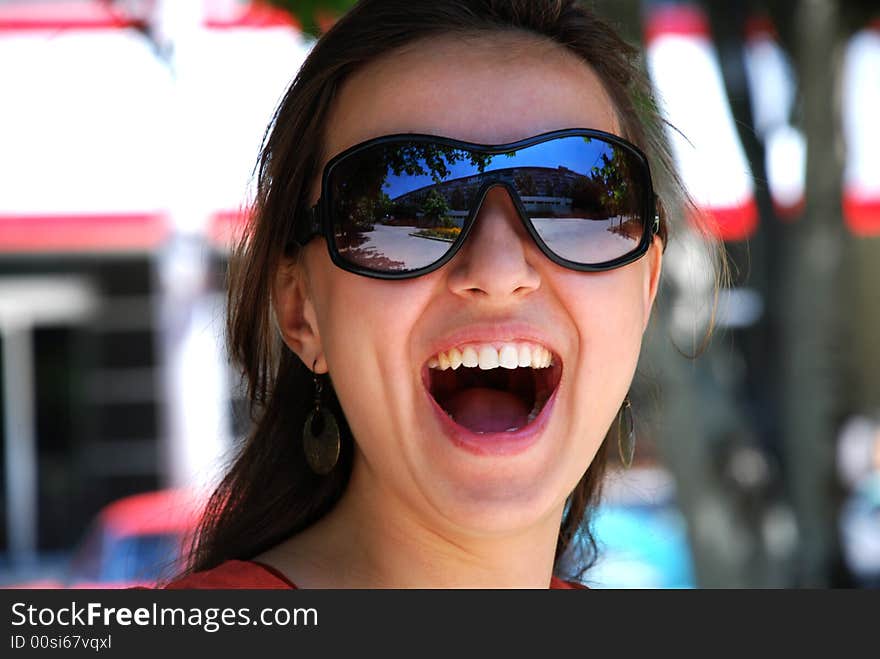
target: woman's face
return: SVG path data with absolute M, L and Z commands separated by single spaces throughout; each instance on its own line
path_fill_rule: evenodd
M 659 277 L 661 252 L 658 238 L 645 259 L 606 273 L 581 273 L 558 266 L 540 252 L 525 230 L 504 187 L 489 192 L 466 243 L 453 260 L 437 271 L 411 280 L 383 281 L 345 272 L 331 263 L 325 241 L 316 239 L 305 248 L 302 276 L 276 289 L 279 321 L 289 343 L 310 366 L 316 358 L 318 372 L 328 370 L 356 441 L 354 472 L 350 487 L 390 515 L 407 515 L 436 529 L 482 535 L 522 530 L 541 524 L 558 525 L 564 502 L 594 457 L 630 386 Z M 620 133 L 612 105 L 592 69 L 559 47 L 522 36 L 426 40 L 371 64 L 348 80 L 335 101 L 326 129 L 324 161 L 348 147 L 377 136 L 409 132 L 441 135 L 478 143 L 506 143 L 560 128 L 585 127 Z M 472 369 L 476 379 L 435 403 L 436 371 L 428 366 L 439 353 L 472 348 L 483 362 L 481 351 L 520 349 L 527 344 L 533 354 L 532 366 L 540 366 L 536 346 L 552 353 L 553 368 L 517 368 L 521 382 L 548 377 L 554 392 L 533 421 L 528 418 L 534 398 L 482 385 L 492 370 Z M 312 202 L 320 195 L 316 182 Z

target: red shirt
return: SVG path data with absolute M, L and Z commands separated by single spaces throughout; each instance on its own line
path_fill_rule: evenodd
M 167 589 L 297 589 L 296 585 L 275 569 L 270 566 L 253 561 L 227 560 L 215 568 L 191 574 L 171 582 L 164 587 Z M 585 589 L 586 586 L 561 580 L 553 576 L 550 585 L 550 589 Z

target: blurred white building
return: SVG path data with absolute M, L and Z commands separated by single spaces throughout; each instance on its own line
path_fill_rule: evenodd
M 251 177 L 262 139 L 277 104 L 311 46 L 288 15 L 259 4 L 221 0 L 168 0 L 160 2 L 0 2 L 0 145 L 0 325 L 4 381 L 2 401 L 5 539 L 0 551 L 23 562 L 39 549 L 68 546 L 90 516 L 106 501 L 134 492 L 172 485 L 203 485 L 213 480 L 235 434 L 233 386 L 223 348 L 224 315 L 222 285 L 228 241 L 246 215 Z

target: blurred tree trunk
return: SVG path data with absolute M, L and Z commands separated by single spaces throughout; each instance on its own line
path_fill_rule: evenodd
M 877 284 L 880 280 L 880 237 L 851 238 L 848 253 L 847 281 L 852 283 L 846 291 L 848 329 L 847 338 L 851 339 L 853 348 L 850 352 L 850 367 L 854 389 L 851 401 L 852 408 L 860 413 L 871 415 L 880 423 L 880 329 L 880 289 Z M 841 21 L 844 27 L 845 34 L 849 35 L 863 29 L 873 19 L 880 19 L 880 4 L 875 0 L 849 0 L 841 4 Z M 880 144 L 875 144 L 874 149 L 880 149 Z
M 664 465 L 675 478 L 677 503 L 687 522 L 687 530 L 696 586 L 706 588 L 748 588 L 768 585 L 761 558 L 763 549 L 759 531 L 761 507 L 757 505 L 753 493 L 745 491 L 730 478 L 729 468 L 733 455 L 754 443 L 753 420 L 743 407 L 743 335 L 719 330 L 706 351 L 693 361 L 683 356 L 670 345 L 680 340 L 672 337 L 672 315 L 682 296 L 689 297 L 693 292 L 676 290 L 672 281 L 666 279 L 654 312 L 655 318 L 647 335 L 639 370 L 638 382 L 646 378 L 656 384 L 655 395 L 661 401 L 656 410 L 647 410 L 657 449 Z M 741 246 L 732 257 L 743 277 L 750 271 L 748 248 Z M 674 245 L 667 253 L 668 263 L 683 256 Z M 647 0 L 640 7 L 646 12 L 651 11 L 654 2 Z M 691 351 L 696 347 L 681 343 L 682 350 Z M 735 26 L 724 24 L 725 30 L 738 32 Z M 741 47 L 737 34 L 735 48 Z
M 769 317 L 764 329 L 765 347 L 777 340 L 776 350 L 766 352 L 764 401 L 779 401 L 776 420 L 764 426 L 784 462 L 786 492 L 795 510 L 800 536 L 794 579 L 796 585 L 812 586 L 848 584 L 840 556 L 837 512 L 839 505 L 835 467 L 836 433 L 843 412 L 877 404 L 880 375 L 876 369 L 880 328 L 880 306 L 874 282 L 880 281 L 880 261 L 876 257 L 877 241 L 848 241 L 841 216 L 842 151 L 839 108 L 835 104 L 839 96 L 842 48 L 848 35 L 864 26 L 877 7 L 859 0 L 831 1 L 753 0 L 752 9 L 769 11 L 795 67 L 800 90 L 800 104 L 794 120 L 802 126 L 809 144 L 805 216 L 792 225 L 773 220 L 764 224 L 753 246 L 751 286 L 758 284 L 766 291 Z M 750 153 L 757 181 L 765 180 L 755 151 Z M 856 387 L 841 387 L 847 372 Z M 748 152 L 752 137 L 743 135 Z M 764 218 L 772 218 L 773 212 L 761 212 Z
M 839 80 L 841 43 L 838 3 L 833 0 L 800 0 L 791 18 L 796 70 L 802 91 L 803 127 L 809 144 L 806 179 L 806 208 L 802 220 L 787 228 L 781 256 L 783 269 L 776 298 L 782 304 L 781 327 L 783 361 L 781 392 L 787 482 L 800 533 L 797 585 L 808 587 L 830 587 L 830 576 L 838 555 L 835 490 L 835 454 L 836 416 L 839 411 L 835 375 L 840 373 L 839 319 L 843 310 L 838 306 L 844 237 L 841 210 L 841 154 L 839 112 L 835 104 Z
M 741 520 L 741 532 L 748 535 L 751 551 L 747 557 L 748 587 L 784 587 L 792 584 L 792 574 L 786 567 L 790 560 L 790 548 L 771 540 L 768 534 L 768 524 L 786 524 L 779 519 L 784 514 L 790 519 L 791 512 L 784 500 L 781 466 L 784 449 L 781 438 L 779 406 L 776 398 L 775 377 L 780 370 L 781 356 L 775 331 L 780 309 L 774 299 L 773 281 L 778 279 L 778 268 L 774 255 L 780 243 L 778 236 L 779 225 L 766 181 L 764 146 L 753 125 L 753 113 L 745 63 L 745 39 L 748 21 L 752 16 L 752 7 L 746 2 L 719 3 L 704 2 L 709 15 L 714 44 L 718 53 L 731 111 L 755 181 L 754 195 L 760 219 L 756 233 L 746 241 L 725 243 L 732 271 L 731 288 L 756 293 L 763 302 L 764 311 L 753 325 L 725 331 L 730 338 L 730 345 L 726 347 L 732 361 L 741 360 L 743 366 L 737 387 L 732 393 L 730 404 L 740 414 L 738 444 L 728 454 L 728 471 L 746 450 L 764 465 L 753 464 L 753 481 L 746 487 L 733 481 L 728 495 Z M 763 478 L 758 477 L 763 468 Z

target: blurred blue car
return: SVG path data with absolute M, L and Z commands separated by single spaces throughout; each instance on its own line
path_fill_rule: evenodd
M 587 583 L 593 588 L 630 588 L 679 589 L 696 587 L 689 544 L 687 540 L 685 520 L 675 505 L 615 505 L 604 505 L 596 514 L 593 528 L 600 550 L 598 563 L 586 574 Z
M 592 588 L 688 589 L 697 587 L 685 519 L 675 500 L 673 483 L 670 476 L 661 468 L 633 469 L 607 485 L 609 494 L 593 516 L 592 530 L 598 546 L 599 556 L 594 566 L 581 577 L 582 581 Z

